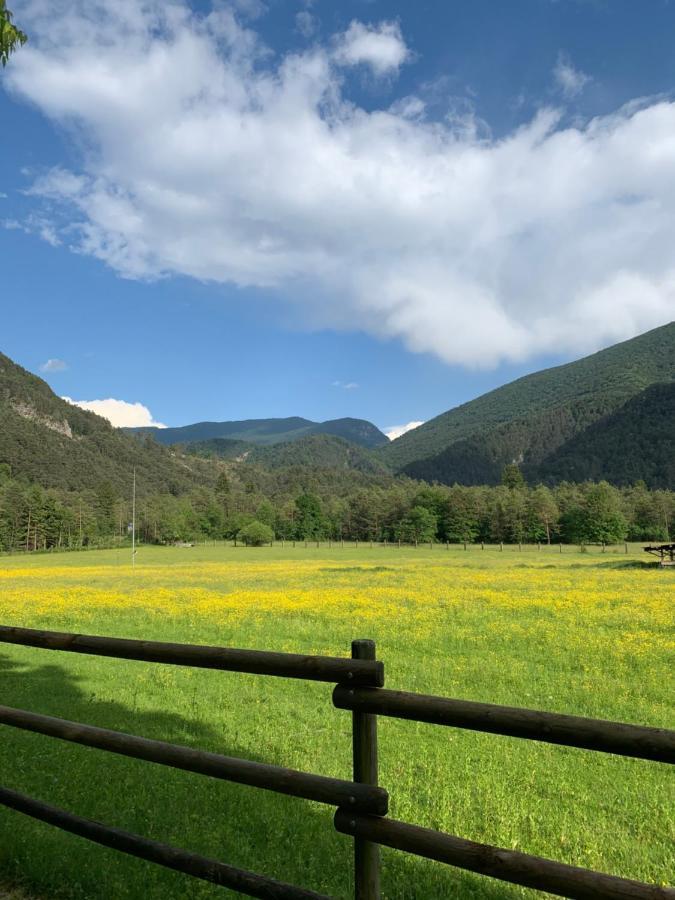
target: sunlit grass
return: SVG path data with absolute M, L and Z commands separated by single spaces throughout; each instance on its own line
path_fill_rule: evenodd
M 673 728 L 669 683 L 672 664 L 674 573 L 641 566 L 641 554 L 580 553 L 570 548 L 484 550 L 368 548 L 142 549 L 134 572 L 123 550 L 0 560 L 0 618 L 4 623 L 61 630 L 347 656 L 352 638 L 374 637 L 391 687 Z M 392 720 L 380 720 L 381 783 L 391 792 L 391 815 L 459 835 L 644 880 L 666 882 L 673 871 L 672 782 L 664 765 Z M 329 686 L 0 646 L 0 684 L 2 703 L 323 774 L 350 777 L 350 716 L 331 707 Z M 330 809 L 1 728 L 2 783 L 85 815 L 343 898 L 350 894 L 350 839 L 333 834 Z M 28 876 L 38 892 L 51 896 L 118 898 L 212 897 L 225 893 L 67 836 L 8 811 L 0 810 L 0 871 Z M 383 889 L 390 898 L 529 896 L 530 892 L 385 851 Z

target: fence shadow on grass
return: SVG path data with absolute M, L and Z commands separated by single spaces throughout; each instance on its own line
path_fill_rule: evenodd
M 0 783 L 73 812 L 248 869 L 341 898 L 352 897 L 352 840 L 333 832 L 331 807 L 319 808 L 316 804 L 63 742 L 0 725 Z M 236 896 L 227 891 L 107 849 L 0 807 L 0 874 L 53 898 L 156 900 L 170 898 L 212 898 Z M 31 667 L 0 653 L 0 704 L 234 756 L 256 759 L 249 751 L 223 739 L 212 727 L 172 712 L 137 711 L 119 702 L 101 700 L 83 690 L 79 678 L 62 665 L 52 664 Z M 384 849 L 383 893 L 392 900 L 429 900 L 450 897 L 501 900 L 523 895 L 519 889 Z M 284 766 L 284 759 L 256 760 Z

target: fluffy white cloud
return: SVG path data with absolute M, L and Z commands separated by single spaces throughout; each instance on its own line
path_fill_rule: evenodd
M 395 22 L 382 22 L 376 26 L 368 26 L 354 19 L 346 32 L 338 36 L 335 41 L 334 60 L 340 64 L 348 66 L 363 64 L 371 66 L 376 75 L 382 76 L 397 71 L 410 54 L 402 36 L 399 24 Z
M 79 135 L 85 158 L 79 171 L 51 170 L 32 184 L 33 201 L 64 216 L 57 236 L 76 251 L 97 257 L 128 278 L 154 278 L 177 273 L 208 281 L 273 289 L 313 327 L 360 328 L 380 336 L 402 339 L 411 350 L 433 353 L 447 362 L 482 367 L 548 352 L 581 354 L 671 320 L 675 312 L 675 103 L 665 99 L 637 103 L 590 122 L 564 126 L 559 112 L 547 109 L 510 134 L 495 140 L 469 116 L 430 122 L 420 104 L 366 110 L 349 101 L 343 63 L 361 61 L 393 72 L 405 46 L 392 23 L 369 27 L 354 22 L 345 34 L 300 53 L 276 57 L 223 5 L 206 17 L 197 17 L 181 0 L 27 0 L 21 20 L 32 39 L 2 77 L 6 86 Z
M 67 363 L 63 360 L 56 358 L 51 358 L 39 366 L 39 370 L 44 373 L 56 373 L 65 371 L 69 368 Z
M 561 53 L 558 57 L 556 65 L 553 71 L 554 79 L 556 84 L 566 98 L 571 98 L 579 94 L 590 80 L 590 77 L 580 70 L 576 69 L 566 55 Z
M 404 434 L 424 424 L 424 421 L 412 421 L 403 425 L 391 426 L 385 429 L 384 430 L 384 434 L 392 441 L 400 437 Z
M 341 388 L 345 390 L 353 390 L 359 387 L 358 383 L 354 382 L 344 382 L 337 380 L 332 382 L 332 386 Z
M 132 403 L 121 400 L 111 398 L 99 400 L 84 401 L 76 400 L 64 396 L 62 399 L 81 408 L 95 413 L 107 419 L 114 427 L 130 427 L 153 426 L 159 428 L 168 427 L 162 423 L 155 421 L 149 409 L 139 402 Z

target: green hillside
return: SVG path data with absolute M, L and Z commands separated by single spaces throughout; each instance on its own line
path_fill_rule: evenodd
M 136 467 L 139 493 L 163 492 L 178 493 L 188 490 L 198 483 L 213 483 L 217 474 L 211 465 L 198 459 L 188 461 L 177 456 L 151 439 L 138 440 L 114 428 L 104 419 L 67 402 L 55 395 L 46 382 L 17 365 L 5 355 L 0 353 L 0 463 L 8 466 L 13 477 L 69 491 L 95 488 L 107 480 L 117 492 L 128 492 L 134 467 Z
M 675 381 L 664 384 L 653 385 L 634 397 L 612 414 L 592 425 L 580 434 L 562 445 L 539 466 L 536 473 L 539 478 L 550 481 L 606 480 L 618 485 L 630 485 L 641 479 L 648 487 L 665 489 L 675 487 Z
M 316 469 L 352 470 L 369 474 L 386 475 L 390 472 L 372 451 L 339 437 L 328 434 L 317 434 L 295 440 L 271 444 L 256 444 L 235 439 L 217 438 L 185 445 L 186 452 L 206 458 L 215 457 L 219 459 L 257 465 L 267 469 L 276 469 L 296 467 Z
M 574 362 L 526 376 L 440 415 L 377 451 L 381 459 L 393 468 L 414 477 L 449 483 L 497 483 L 504 464 L 516 461 L 532 471 L 558 448 L 596 422 L 615 411 L 631 398 L 653 384 L 675 380 L 675 322 L 647 333 Z
M 378 428 L 368 421 L 349 417 L 331 420 L 312 426 L 309 433 L 313 435 L 331 435 L 353 443 L 365 448 L 372 449 L 389 444 L 389 439 Z
M 246 457 L 246 461 L 271 469 L 285 468 L 297 466 L 315 469 L 354 470 L 368 474 L 385 475 L 389 472 L 386 467 L 371 451 L 336 436 L 323 434 L 309 436 L 290 443 L 254 447 Z
M 329 434 L 368 448 L 375 448 L 389 442 L 386 436 L 371 423 L 361 419 L 345 418 L 318 423 L 299 417 L 256 419 L 237 421 L 211 422 L 201 422 L 181 427 L 161 429 L 155 428 L 135 428 L 122 430 L 138 434 L 151 435 L 159 442 L 166 445 L 200 443 L 216 439 L 238 440 L 258 444 L 273 444 L 294 441 L 316 434 Z
M 224 438 L 214 438 L 206 440 L 191 442 L 185 445 L 175 445 L 185 450 L 186 454 L 207 458 L 215 457 L 224 460 L 243 460 L 256 445 L 250 442 L 236 439 Z

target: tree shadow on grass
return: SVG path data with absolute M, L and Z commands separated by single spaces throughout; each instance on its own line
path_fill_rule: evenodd
M 0 768 L 2 785 L 84 816 L 336 897 L 352 897 L 352 840 L 333 831 L 333 809 L 264 791 L 64 742 L 0 725 Z M 47 897 L 86 900 L 166 900 L 170 898 L 212 898 L 236 895 L 226 890 L 101 847 L 0 806 L 0 874 Z M 80 679 L 64 666 L 52 664 L 32 667 L 0 654 L 0 704 L 234 756 L 255 759 L 209 726 L 173 712 L 137 711 L 117 702 L 101 700 L 81 689 Z M 523 896 L 518 889 L 409 856 L 384 850 L 384 895 L 392 900 L 428 900 L 447 897 L 493 899 Z M 284 760 L 267 758 L 263 761 L 284 766 Z
M 646 572 L 659 570 L 658 559 L 655 557 L 648 558 L 646 555 L 645 558 L 640 560 L 623 560 L 607 562 L 602 561 L 603 568 L 608 568 L 620 570 L 641 570 Z

